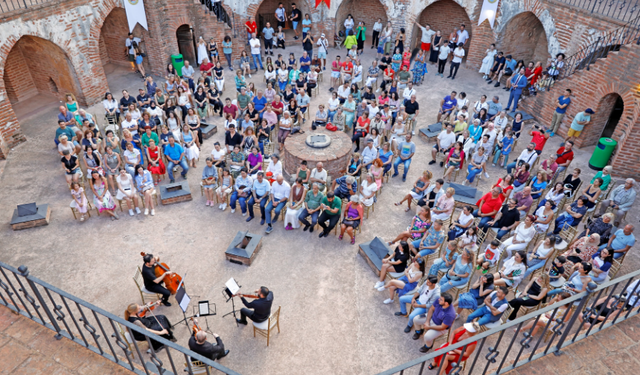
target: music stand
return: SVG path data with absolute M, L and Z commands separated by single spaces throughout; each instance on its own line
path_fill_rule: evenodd
M 210 329 L 207 318 L 209 316 L 217 315 L 216 307 L 215 303 L 211 303 L 208 301 L 198 301 L 197 306 L 193 306 L 192 309 L 193 317 L 199 318 L 204 316 L 206 325 L 206 332 L 213 334 L 213 333 Z
M 234 299 L 234 295 L 237 294 L 241 286 L 236 282 L 234 278 L 230 278 L 225 284 L 225 287 L 222 292 L 223 296 L 228 297 L 225 302 L 229 302 L 230 299 L 232 303 L 232 311 L 224 315 L 223 314 L 223 318 L 229 315 L 233 314 L 237 326 L 239 326 L 236 314 L 235 304 Z
M 184 276 L 176 290 L 175 298 L 179 305 L 183 313 L 184 319 L 180 322 L 176 323 L 174 326 L 184 321 L 188 329 L 189 327 L 187 321 L 188 317 L 186 316 L 186 312 L 190 303 L 191 299 L 185 290 L 183 285 L 184 283 Z M 186 274 L 184 275 L 186 278 Z

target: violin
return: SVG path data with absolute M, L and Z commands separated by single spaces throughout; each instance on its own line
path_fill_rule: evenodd
M 156 306 L 160 305 L 161 301 L 162 300 L 160 300 L 146 304 L 142 306 L 142 312 L 141 310 L 138 314 L 139 317 L 145 317 L 147 313 L 147 311 L 151 311 L 155 309 Z
M 198 324 L 197 320 L 193 317 L 191 317 L 191 321 L 193 322 L 193 326 L 192 329 L 193 335 L 197 334 L 200 331 L 202 331 L 202 328 L 198 326 Z
M 171 273 L 173 274 L 166 276 L 163 280 L 165 287 L 169 290 L 172 295 L 175 295 L 180 284 L 182 280 L 182 277 L 175 273 Z M 168 272 L 170 272 L 169 266 L 165 263 L 160 263 L 157 256 L 155 267 L 155 276 L 159 277 Z M 146 254 L 143 252 L 139 253 L 144 257 Z

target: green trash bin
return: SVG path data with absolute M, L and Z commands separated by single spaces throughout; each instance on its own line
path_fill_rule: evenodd
M 589 167 L 594 170 L 600 171 L 608 164 L 609 160 L 615 149 L 617 145 L 617 141 L 610 138 L 603 138 L 605 137 L 599 139 L 599 141 L 589 161 Z
M 171 61 L 174 68 L 179 76 L 182 77 L 182 72 L 181 70 L 184 65 L 184 61 L 183 56 L 182 54 L 174 54 L 176 55 L 171 55 Z

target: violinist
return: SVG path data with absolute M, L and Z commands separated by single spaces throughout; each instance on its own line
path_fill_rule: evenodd
M 200 329 L 197 324 L 197 321 L 194 320 L 193 334 L 191 336 L 188 342 L 189 349 L 201 355 L 210 359 L 215 360 L 225 357 L 229 352 L 229 350 L 225 350 L 223 342 L 218 335 L 214 333 L 213 335 L 216 341 L 215 345 L 207 341 L 207 335 L 205 331 Z
M 167 272 L 156 278 L 155 268 L 159 258 L 153 256 L 153 254 L 146 254 L 143 258 L 144 263 L 142 269 L 142 275 L 145 287 L 149 292 L 161 294 L 163 296 L 161 302 L 166 306 L 171 306 L 171 303 L 167 302 L 172 292 L 160 284 L 164 281 L 165 277 L 171 276 L 172 272 Z
M 124 316 L 126 320 L 150 332 L 172 341 L 175 342 L 176 340 L 171 330 L 171 325 L 165 315 L 156 315 L 150 310 L 157 305 L 161 304 L 161 300 L 159 300 L 150 305 L 141 306 L 136 304 L 130 304 L 125 311 Z M 132 330 L 133 338 L 137 341 L 146 341 L 146 337 L 142 334 Z M 154 340 L 150 340 L 153 348 L 156 352 L 165 346 L 159 342 Z
M 271 312 L 271 308 L 273 301 L 273 293 L 266 287 L 262 286 L 260 289 L 255 291 L 257 296 L 244 295 L 240 294 L 242 302 L 246 307 L 241 309 L 241 319 L 237 319 L 237 322 L 244 325 L 248 325 L 246 318 L 249 317 L 253 322 L 260 323 L 266 321 L 269 317 Z M 256 298 L 250 302 L 246 301 L 245 297 L 252 298 Z

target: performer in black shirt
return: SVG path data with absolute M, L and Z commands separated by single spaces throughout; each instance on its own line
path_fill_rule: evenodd
M 144 263 L 142 269 L 142 275 L 145 287 L 149 292 L 161 294 L 163 296 L 162 303 L 166 306 L 172 306 L 168 301 L 171 294 L 170 291 L 161 285 L 165 277 L 170 276 L 173 272 L 167 272 L 160 276 L 161 277 L 156 277 L 155 272 L 155 267 L 158 259 L 151 254 L 146 254 L 143 258 Z
M 201 355 L 210 359 L 215 360 L 225 357 L 230 351 L 225 349 L 221 339 L 217 334 L 213 334 L 216 341 L 215 345 L 207 341 L 207 334 L 202 329 L 193 334 L 190 338 L 188 342 L 189 349 Z
M 242 302 L 246 307 L 241 309 L 241 319 L 237 319 L 238 323 L 246 325 L 248 324 L 246 318 L 248 317 L 255 322 L 258 323 L 266 321 L 269 317 L 271 312 L 271 308 L 273 301 L 273 293 L 268 288 L 263 286 L 260 289 L 255 291 L 257 294 L 257 299 L 250 302 L 246 302 L 245 296 L 251 298 L 256 298 L 256 296 L 240 295 Z

